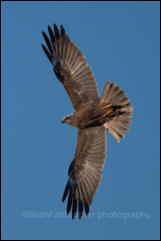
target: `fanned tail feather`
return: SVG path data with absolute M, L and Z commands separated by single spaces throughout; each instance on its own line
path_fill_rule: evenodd
M 107 118 L 107 120 L 104 125 L 117 142 L 120 142 L 120 137 L 124 138 L 125 136 L 125 132 L 127 132 L 130 130 L 129 129 L 128 125 L 131 124 L 131 119 L 130 119 L 132 115 L 133 107 L 131 106 L 129 98 L 127 98 L 125 93 L 118 85 L 117 87 L 115 83 L 110 83 L 110 81 L 108 80 L 104 89 L 104 91 L 101 100 L 101 104 L 106 104 L 108 107 L 111 103 L 111 109 L 114 108 L 117 110 L 116 114 L 111 117 L 112 118 Z

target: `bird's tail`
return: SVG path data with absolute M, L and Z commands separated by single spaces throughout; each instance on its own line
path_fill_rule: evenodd
M 115 139 L 118 142 L 120 142 L 120 137 L 124 138 L 125 136 L 125 132 L 129 131 L 128 125 L 131 124 L 131 119 L 133 107 L 131 106 L 130 101 L 126 96 L 125 92 L 118 86 L 115 85 L 115 83 L 110 83 L 110 81 L 108 80 L 104 89 L 103 96 L 102 94 L 101 103 L 103 107 L 104 105 L 105 110 L 107 110 L 104 115 L 105 115 L 105 121 L 104 125 Z

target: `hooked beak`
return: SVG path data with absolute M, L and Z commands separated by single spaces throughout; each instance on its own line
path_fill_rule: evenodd
M 65 120 L 63 118 L 61 122 L 64 123 L 65 123 Z

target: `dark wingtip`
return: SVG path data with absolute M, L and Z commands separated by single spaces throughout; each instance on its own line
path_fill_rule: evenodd
M 66 198 L 69 191 L 70 186 L 69 179 L 66 185 L 62 199 L 62 202 L 64 202 Z
M 56 39 L 59 39 L 60 37 L 59 31 L 56 24 L 54 24 L 54 30 Z
M 79 213 L 79 219 L 82 219 L 83 214 L 81 213 Z
M 54 29 L 58 29 L 56 24 L 54 22 Z
M 55 40 L 55 37 L 53 31 L 49 25 L 48 26 L 48 30 L 52 44 L 54 44 Z
M 46 47 L 42 44 L 41 45 L 41 46 L 49 60 L 52 65 L 52 57 Z
M 69 215 L 70 211 L 67 210 L 66 212 L 67 216 Z
M 42 30 L 42 34 L 44 38 L 46 37 L 46 33 L 43 31 Z
M 41 31 L 42 34 L 44 39 L 46 38 L 46 35 L 44 31 Z
M 43 30 L 42 32 L 43 36 L 46 43 L 49 51 L 50 53 L 51 56 L 52 54 L 52 50 L 53 52 L 51 43 L 47 35 Z
M 73 221 L 76 215 L 76 213 L 72 213 L 72 219 Z
M 50 26 L 48 24 L 48 31 L 50 35 L 50 32 L 52 32 L 52 30 Z
M 65 35 L 65 30 L 62 24 L 60 27 L 61 36 Z
M 88 216 L 89 212 L 89 206 L 90 205 L 86 204 L 84 205 L 85 209 L 86 216 Z
M 79 203 L 79 214 L 78 212 L 79 216 L 79 219 L 81 219 L 83 215 L 83 204 L 80 200 Z
M 68 197 L 67 210 L 67 215 L 70 213 L 72 205 L 72 192 L 70 189 Z
M 77 209 L 77 201 L 74 197 L 73 201 L 72 212 L 72 219 L 74 219 L 76 215 Z
M 42 43 L 41 45 L 41 46 L 44 51 L 44 47 L 45 47 Z

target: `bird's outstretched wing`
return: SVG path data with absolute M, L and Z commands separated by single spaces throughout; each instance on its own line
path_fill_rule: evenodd
M 72 208 L 72 218 L 76 217 L 75 216 L 78 210 L 79 218 L 81 218 L 83 213 L 83 208 L 88 216 L 89 210 L 89 206 L 92 202 L 92 201 L 102 177 L 102 173 L 101 172 L 104 166 L 105 159 L 106 153 L 106 133 L 104 125 L 97 127 L 80 130 L 79 131 L 78 135 L 76 151 L 75 155 L 68 172 L 69 178 L 63 196 L 62 201 L 64 201 L 68 194 L 67 213 L 68 215 Z
M 42 47 L 53 67 L 55 73 L 65 88 L 67 92 L 76 111 L 79 111 L 81 108 L 89 106 L 94 103 L 98 103 L 100 99 L 99 96 L 97 85 L 91 70 L 87 63 L 85 58 L 82 53 L 77 47 L 70 39 L 68 35 L 66 34 L 63 26 L 60 27 L 60 32 L 54 23 L 54 33 L 50 26 L 48 26 L 48 30 L 50 38 L 42 31 L 47 47 L 47 49 L 43 44 Z

